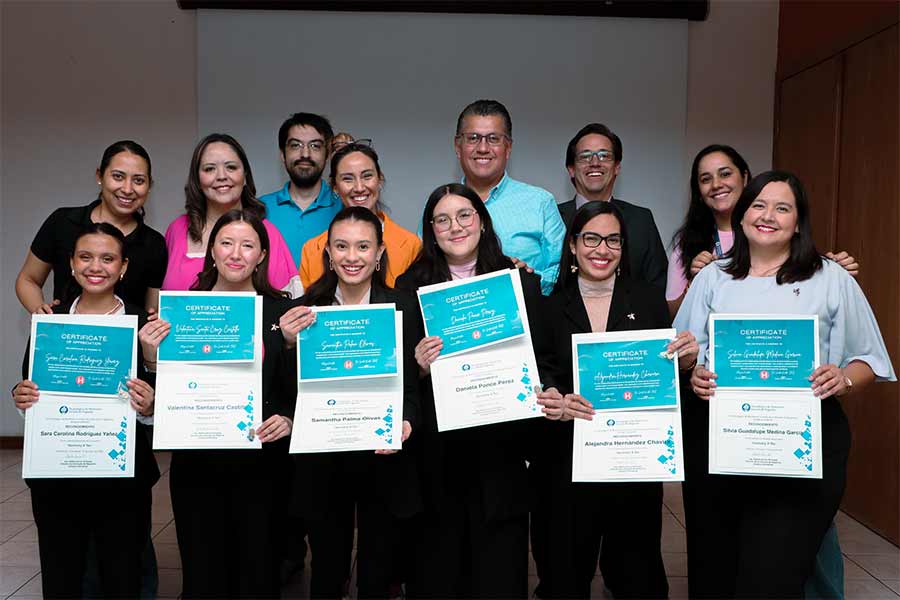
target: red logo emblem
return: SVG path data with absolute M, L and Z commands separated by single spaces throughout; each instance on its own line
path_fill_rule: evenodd
M 480 339 L 482 336 L 481 332 L 479 330 L 475 330 L 472 334 L 472 338 L 476 340 Z
M 769 372 L 765 370 L 762 370 L 759 375 L 762 380 L 767 380 L 770 376 Z
M 85 377 L 80 375 L 78 376 L 77 376 L 75 380 L 76 384 L 80 386 L 84 384 L 85 382 Z
M 212 349 L 211 345 L 207 344 L 202 347 L 202 352 L 206 354 L 207 354 L 211 353 Z
M 629 391 L 625 391 L 623 395 L 624 400 L 631 400 L 633 396 L 632 392 Z
M 352 360 L 346 360 L 344 363 L 344 368 L 349 370 L 353 368 L 354 364 Z

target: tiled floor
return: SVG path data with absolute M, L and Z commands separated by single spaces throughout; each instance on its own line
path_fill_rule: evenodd
M 38 553 L 36 531 L 32 518 L 29 492 L 21 478 L 21 450 L 0 450 L 0 598 L 41 598 L 40 563 Z M 846 597 L 850 600 L 900 598 L 900 549 L 869 530 L 845 514 L 839 513 L 837 520 L 840 542 L 844 554 Z M 160 453 L 157 458 L 164 475 L 153 491 L 152 532 L 158 559 L 161 598 L 176 598 L 179 593 L 181 572 L 168 486 L 169 455 Z M 665 493 L 662 550 L 670 585 L 670 595 L 672 599 L 687 598 L 686 550 L 683 509 L 679 485 L 666 485 Z M 308 598 L 308 570 L 298 575 L 282 590 L 285 598 Z M 599 574 L 594 583 L 594 598 L 607 598 Z M 529 574 L 531 589 L 537 583 L 532 563 Z

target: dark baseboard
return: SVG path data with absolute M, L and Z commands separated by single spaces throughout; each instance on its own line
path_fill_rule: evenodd
M 4 450 L 9 449 L 23 449 L 23 436 L 0 436 L 0 449 Z

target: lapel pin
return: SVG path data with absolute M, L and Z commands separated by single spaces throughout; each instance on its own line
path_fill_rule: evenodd
M 279 326 L 277 324 L 273 323 L 271 326 L 271 331 L 275 331 L 279 330 Z
M 800 294 L 800 288 L 795 288 L 794 287 L 793 292 L 795 296 L 799 296 Z
M 629 313 L 627 316 L 627 318 L 631 320 L 635 320 L 635 313 Z

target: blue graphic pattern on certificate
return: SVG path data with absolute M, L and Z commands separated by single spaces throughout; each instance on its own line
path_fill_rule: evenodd
M 813 469 L 813 453 L 812 434 L 811 430 L 812 424 L 812 419 L 808 414 L 804 423 L 805 429 L 800 433 L 801 441 L 801 445 L 795 450 L 794 454 L 801 464 L 806 470 L 811 472 Z
M 185 362 L 238 361 L 249 362 L 254 360 L 255 306 L 256 297 L 248 295 L 165 295 L 160 296 L 160 318 L 171 323 L 171 331 L 159 346 L 159 360 Z
M 35 325 L 34 355 L 30 377 L 42 392 L 52 392 L 117 396 L 121 385 L 129 379 L 135 342 L 134 332 L 132 328 L 38 321 Z
M 370 309 L 332 310 L 318 312 L 315 323 L 300 332 L 298 345 L 299 361 L 299 376 L 301 381 L 397 375 L 398 371 L 397 360 L 396 311 L 392 308 L 368 308 Z
M 797 388 L 808 389 L 810 384 L 807 378 L 815 368 L 815 322 L 810 319 L 734 319 L 718 318 L 713 321 L 714 356 L 718 387 L 763 388 Z
M 658 457 L 658 461 L 663 465 L 665 469 L 673 475 L 677 473 L 676 449 L 674 428 L 670 425 L 667 430 L 667 437 L 665 441 L 666 451 Z
M 419 295 L 427 336 L 440 336 L 443 342 L 443 355 L 456 353 L 524 335 L 524 329 L 510 273 L 478 280 L 447 288 L 426 292 Z
M 121 471 L 125 471 L 127 467 L 126 461 L 127 455 L 127 418 L 123 416 L 120 423 L 120 431 L 115 437 L 118 443 L 116 448 L 111 449 L 107 454 Z
M 669 339 L 653 339 L 651 340 L 592 342 L 577 344 L 577 374 L 580 393 L 596 410 L 624 410 L 670 408 L 677 406 L 677 381 L 673 361 L 665 355 Z

